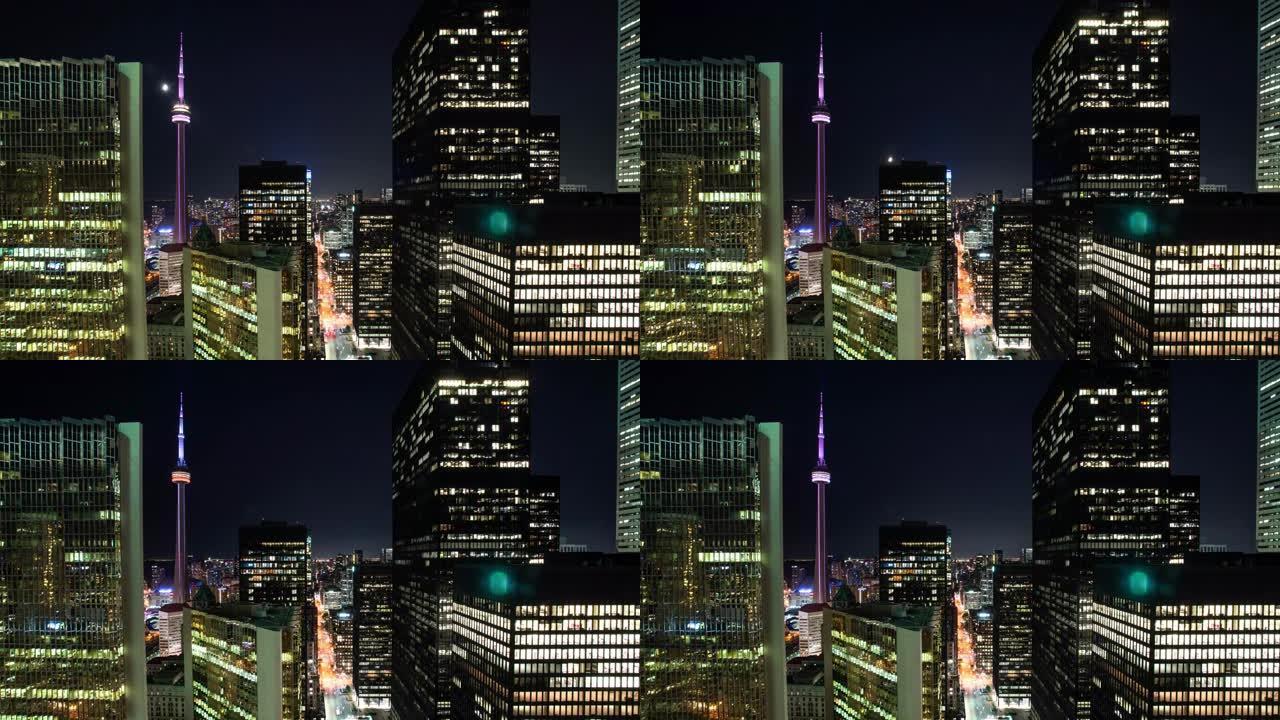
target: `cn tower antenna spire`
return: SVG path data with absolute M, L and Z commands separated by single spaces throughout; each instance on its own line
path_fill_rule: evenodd
M 818 96 L 819 105 L 825 105 L 825 71 L 824 48 L 824 33 L 820 33 L 819 67 L 818 72 Z
M 185 99 L 185 79 L 184 56 L 184 33 L 180 32 L 179 57 L 178 82 L 178 103 L 184 103 Z
M 186 468 L 185 455 L 185 443 L 184 422 L 183 399 L 183 394 L 180 392 L 180 399 L 178 425 L 177 466 L 180 468 Z

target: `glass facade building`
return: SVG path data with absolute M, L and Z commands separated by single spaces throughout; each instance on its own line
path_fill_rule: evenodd
M 998 349 L 1030 349 L 1032 314 L 1032 205 L 1003 200 L 995 208 L 993 229 L 993 298 L 992 321 Z
M 1268 360 L 1258 362 L 1257 440 L 1258 444 L 1257 459 L 1257 490 L 1255 546 L 1257 552 L 1262 553 L 1280 552 L 1280 361 Z
M 355 206 L 353 232 L 353 277 L 352 324 L 361 348 L 389 349 L 391 340 L 392 290 L 394 226 L 394 205 L 362 201 Z
M 1258 0 L 1258 124 L 1256 188 L 1258 192 L 1280 192 L 1280 0 Z
M 603 556 L 589 553 L 552 554 L 542 564 L 466 563 L 457 567 L 454 590 L 454 714 L 461 718 L 504 718 L 515 720 L 560 717 L 605 720 L 639 717 L 640 699 L 640 633 L 639 558 L 634 555 Z
M 1039 719 L 1092 718 L 1091 629 L 1094 566 L 1101 561 L 1136 560 L 1177 561 L 1199 545 L 1199 478 L 1170 474 L 1169 370 L 1166 365 L 1072 363 L 1062 369 L 1037 408 L 1033 421 L 1032 486 L 1034 569 L 1032 608 L 1032 710 Z
M 617 443 L 618 453 L 617 502 L 615 520 L 615 546 L 618 553 L 638 553 L 642 550 L 640 535 L 641 498 L 640 475 L 641 363 L 635 360 L 623 360 L 618 362 L 618 380 Z
M 311 566 L 312 553 L 310 533 L 305 526 L 279 522 L 265 522 L 261 524 L 241 527 L 239 531 L 239 550 L 240 600 L 246 603 L 300 605 L 310 602 L 312 597 Z
M 640 71 L 641 49 L 641 0 L 618 0 L 618 96 L 616 180 L 616 190 L 621 193 L 636 193 L 640 191 Z
M 530 475 L 529 424 L 530 381 L 527 367 L 472 363 L 459 370 L 434 365 L 425 369 L 406 394 L 395 416 L 393 448 L 393 506 L 394 576 L 392 706 L 394 718 L 450 718 L 452 701 L 453 573 L 456 563 L 472 560 L 499 559 L 515 563 L 538 562 L 559 544 L 559 479 Z
M 1181 204 L 1119 204 L 1098 206 L 1094 223 L 1094 256 L 1095 356 L 1102 360 L 1193 359 L 1280 357 L 1280 195 L 1196 194 Z
M 200 250 L 189 247 L 187 251 L 184 298 L 187 345 L 186 357 L 201 360 L 299 360 L 305 358 L 306 304 L 303 299 L 303 255 L 300 250 L 283 245 L 258 245 L 227 243 Z
M 644 359 L 786 359 L 785 286 L 781 239 L 783 231 L 781 174 L 781 66 L 749 59 L 676 61 L 645 58 L 640 65 L 642 328 L 641 354 Z
M 146 342 L 142 207 L 142 65 L 121 62 L 108 58 L 46 60 L 0 59 L 0 359 L 146 359 Z
M 942 254 L 937 246 L 879 243 L 865 243 L 844 249 L 830 249 L 827 253 L 830 270 L 824 273 L 823 301 L 829 322 L 830 345 L 836 360 L 945 360 L 946 349 L 937 330 L 946 315 Z
M 826 677 L 828 717 L 843 720 L 900 719 L 941 720 L 945 717 L 942 688 L 945 674 L 942 612 L 938 606 L 914 605 L 892 605 L 880 603 L 832 608 L 827 611 L 829 630 L 825 632 L 823 653 Z
M 1170 174 L 1171 94 L 1169 38 L 1170 24 L 1169 0 L 1072 0 L 1063 3 L 1035 54 L 1033 89 L 1033 173 L 1036 209 L 1034 213 L 1033 350 L 1040 359 L 1090 358 L 1092 339 L 1093 206 L 1099 200 L 1131 199 L 1164 202 L 1169 199 Z
M 196 720 L 223 720 L 236 717 L 260 720 L 303 720 L 305 711 L 302 627 L 302 612 L 296 607 L 238 604 L 188 609 L 188 628 L 184 641 L 184 655 L 194 714 Z
M 1161 720 L 1194 717 L 1266 718 L 1280 715 L 1280 665 L 1276 661 L 1277 635 L 1280 631 L 1280 555 L 1193 554 L 1184 565 L 1122 564 L 1100 566 L 1096 574 L 1092 639 L 1094 716 L 1118 720 Z
M 0 418 L 0 592 L 4 616 L 0 626 L 0 716 L 18 718 L 76 718 L 80 720 L 132 720 L 146 716 L 146 661 L 143 593 L 141 425 L 108 418 L 33 421 Z
M 1192 193 L 1200 192 L 1201 172 L 1201 120 L 1199 116 L 1183 115 L 1173 115 L 1170 120 L 1169 147 L 1170 162 L 1169 185 L 1170 203 L 1183 203 Z
M 640 425 L 641 541 L 643 547 L 641 580 L 642 716 L 654 720 L 674 720 L 692 717 L 725 717 L 749 720 L 786 717 L 786 701 L 783 636 L 781 529 L 781 426 L 758 423 L 751 417 L 740 419 L 675 420 L 643 418 Z
M 879 530 L 879 576 L 880 598 L 882 602 L 894 604 L 910 603 L 943 606 L 951 601 L 951 563 L 952 557 L 951 536 L 948 527 L 921 522 L 904 522 L 898 525 L 882 526 Z
M 640 343 L 639 290 L 638 197 L 626 194 L 609 195 L 557 193 L 538 205 L 459 205 L 454 220 L 453 342 L 456 358 L 472 360 L 572 359 L 638 357 Z

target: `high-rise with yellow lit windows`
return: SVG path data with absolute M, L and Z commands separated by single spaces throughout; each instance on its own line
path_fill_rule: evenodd
M 140 63 L 119 63 L 110 58 L 44 60 L 0 59 L 0 359 L 147 359 L 142 229 L 142 72 Z

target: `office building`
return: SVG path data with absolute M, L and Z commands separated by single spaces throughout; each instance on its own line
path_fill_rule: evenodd
M 819 644 L 814 657 L 794 658 L 787 663 L 786 674 L 787 708 L 787 720 L 826 720 L 826 688 L 824 684 L 824 665 L 822 656 L 822 638 L 819 634 Z
M 944 355 L 936 359 L 956 356 L 959 351 L 955 343 L 962 342 L 958 314 L 958 255 L 952 242 L 950 217 L 951 171 L 947 166 L 919 161 L 896 161 L 892 159 L 879 168 L 879 239 L 882 243 L 920 245 L 936 248 L 939 254 L 936 261 L 940 276 L 941 295 L 936 300 L 946 310 L 931 320 L 934 324 L 925 329 L 934 336 Z
M 824 274 L 823 276 L 824 258 L 826 246 L 815 242 L 802 246 L 799 251 L 798 261 L 800 273 L 799 297 L 805 297 L 820 296 L 823 292 Z
M 829 611 L 830 629 L 824 636 L 824 653 L 827 717 L 842 720 L 860 720 L 874 717 L 925 720 L 941 720 L 945 708 L 943 690 L 945 671 L 942 611 L 940 607 L 927 605 L 875 604 L 851 605 L 839 603 Z
M 603 195 L 556 193 L 537 205 L 458 205 L 454 218 L 453 271 L 453 352 L 459 360 L 572 359 L 638 357 L 640 344 L 639 197 L 633 194 Z
M 167 603 L 160 608 L 157 620 L 159 635 L 158 655 L 164 657 L 180 655 L 182 651 L 183 633 L 183 624 L 185 605 L 177 603 Z
M 342 606 L 328 615 L 333 646 L 333 655 L 334 669 L 338 674 L 350 677 L 353 670 L 354 632 L 354 609 L 350 606 Z
M 815 297 L 797 297 L 787 303 L 787 322 L 788 360 L 817 361 L 832 359 L 830 355 L 830 346 L 825 318 L 825 301 L 821 294 Z
M 643 418 L 641 424 L 642 652 L 643 695 L 640 716 L 657 720 L 672 720 L 708 713 L 747 720 L 786 717 L 786 701 L 783 635 L 781 519 L 781 425 L 746 419 L 675 420 Z
M 1169 372 L 1167 365 L 1072 363 L 1063 367 L 1043 398 L 1033 417 L 1032 496 L 1035 569 L 1032 604 L 1032 710 L 1038 718 L 1082 720 L 1092 717 L 1090 635 L 1093 589 L 1093 569 L 1099 561 L 1149 560 L 1157 562 L 1174 562 L 1199 545 L 1199 478 L 1170 474 Z
M 829 271 L 824 273 L 824 293 L 825 315 L 829 319 L 827 333 L 834 358 L 841 360 L 941 360 L 947 357 L 947 346 L 941 330 L 947 314 L 943 252 L 940 245 L 876 242 L 831 249 L 827 252 Z
M 239 568 L 241 601 L 250 604 L 282 604 L 296 606 L 311 602 L 312 588 L 310 571 L 311 557 L 311 535 L 305 526 L 281 522 L 264 522 L 258 525 L 242 526 L 239 531 Z
M 300 360 L 306 357 L 307 310 L 305 301 L 303 255 L 298 248 L 281 245 L 228 244 L 216 245 L 206 250 L 188 248 L 184 281 L 184 312 L 187 319 L 186 330 L 187 357 L 199 360 Z
M 142 64 L 118 62 L 109 56 L 103 58 L 50 60 L 0 59 L 0 145 L 5 149 L 4 200 L 0 210 L 0 359 L 146 359 L 145 288 L 142 236 Z M 39 122 L 39 118 L 58 118 L 58 122 Z
M 0 524 L 0 597 L 4 597 L 5 619 L 0 625 L 0 713 L 13 717 L 109 720 L 146 717 L 146 654 L 144 643 L 142 524 L 142 426 L 109 418 L 40 421 L 0 418 L 0 507 L 4 507 L 4 522 Z
M 641 60 L 641 324 L 643 331 L 641 354 L 644 359 L 786 359 L 785 286 L 783 257 L 782 174 L 781 65 L 744 59 L 674 61 L 647 59 Z
M 447 358 L 451 351 L 453 210 L 456 202 L 484 203 L 529 202 L 532 182 L 531 151 L 535 134 L 547 127 L 530 115 L 529 0 L 454 0 L 442 3 L 425 3 L 394 52 L 392 124 L 394 198 L 397 205 L 393 269 L 393 349 L 399 358 Z
M 1257 552 L 1262 553 L 1280 552 L 1280 361 L 1270 360 L 1258 362 L 1257 443 L 1257 490 L 1255 546 Z
M 160 277 L 158 292 L 158 297 L 172 297 L 181 295 L 183 291 L 183 282 L 182 271 L 186 246 L 176 243 L 169 243 L 162 246 L 159 251 L 158 262 Z
M 618 96 L 616 182 L 616 190 L 620 193 L 638 193 L 640 189 L 640 71 L 641 49 L 641 0 L 618 0 Z
M 996 207 L 993 226 L 992 322 L 996 345 L 999 350 L 1029 350 L 1031 346 L 1032 302 L 1032 217 L 1033 205 L 1005 200 Z
M 188 609 L 190 627 L 184 639 L 186 674 L 192 690 L 192 706 L 196 720 L 223 720 L 234 717 L 262 720 L 299 720 L 305 716 L 305 674 L 302 611 L 293 605 L 232 604 Z
M 1169 0 L 1071 0 L 1064 2 L 1035 53 L 1033 69 L 1033 155 L 1035 194 L 1033 245 L 1033 350 L 1040 359 L 1087 359 L 1091 356 L 1092 334 L 1093 210 L 1095 203 L 1121 199 L 1167 202 L 1169 198 L 1171 113 L 1170 104 Z
M 993 661 L 993 646 L 994 640 L 993 609 L 988 606 L 981 606 L 970 609 L 966 614 L 973 643 L 974 667 L 979 674 L 988 676 L 992 673 Z
M 1097 570 L 1093 599 L 1092 636 L 1094 717 L 1127 720 L 1142 718 L 1157 720 L 1196 717 L 1267 718 L 1280 714 L 1280 668 L 1277 664 L 1275 633 L 1280 624 L 1280 555 L 1194 555 L 1184 564 L 1125 563 L 1102 565 Z
M 360 349 L 389 349 L 391 340 L 392 291 L 391 287 L 394 234 L 394 205 L 362 201 L 355 208 L 353 233 L 352 274 L 352 323 Z
M 965 255 L 972 283 L 975 311 L 982 316 L 990 317 L 993 311 L 994 269 L 993 248 L 989 245 L 973 250 Z
M 991 673 L 995 707 L 1000 710 L 1029 708 L 1032 667 L 1031 628 L 1032 616 L 1032 564 L 1002 561 L 994 567 L 993 602 L 993 622 L 994 626 Z
M 392 567 L 390 563 L 363 559 L 356 565 L 353 589 L 354 616 L 352 678 L 354 693 L 354 704 L 358 710 L 389 709 L 391 693 L 393 604 Z
M 909 603 L 941 606 L 951 601 L 950 567 L 951 563 L 951 537 L 947 526 L 909 521 L 894 526 L 882 526 L 879 530 L 879 570 L 880 598 L 883 603 L 898 604 Z
M 329 275 L 332 286 L 334 310 L 338 315 L 350 316 L 353 310 L 354 292 L 353 286 L 354 278 L 354 250 L 350 247 L 342 247 L 327 253 Z
M 535 203 L 545 202 L 547 198 L 561 191 L 561 133 L 559 116 L 531 116 L 528 138 L 529 170 L 528 174 L 529 190 L 529 202 Z
M 146 306 L 147 360 L 186 360 L 185 303 L 181 297 L 161 297 L 150 300 Z
M 637 553 L 641 551 L 640 530 L 641 498 L 640 470 L 641 366 L 638 360 L 622 360 L 617 363 L 618 381 L 617 445 L 618 453 L 617 495 L 615 542 L 616 551 L 620 553 Z
M 1280 192 L 1280 4 L 1273 0 L 1258 0 L 1258 125 L 1256 191 L 1261 192 Z
M 1199 116 L 1175 115 L 1170 118 L 1169 149 L 1170 162 L 1169 179 L 1169 201 L 1176 204 L 1183 202 L 1193 193 L 1201 192 L 1201 121 Z
M 323 333 L 320 327 L 318 292 L 318 262 L 312 227 L 311 202 L 311 170 L 305 166 L 279 161 L 264 161 L 258 165 L 239 167 L 239 243 L 291 248 L 297 256 L 300 269 L 298 299 L 303 357 L 322 357 Z
M 821 655 L 824 623 L 824 614 L 827 604 L 814 602 L 801 606 L 797 616 L 797 628 L 799 635 L 799 642 L 798 655 L 804 657 L 811 657 Z
M 461 718 L 499 717 L 520 720 L 553 717 L 581 717 L 608 720 L 638 717 L 640 702 L 640 606 L 639 557 L 634 554 L 611 555 L 551 553 L 543 564 L 491 562 L 462 563 L 457 567 L 454 591 L 454 716 Z
M 1094 270 L 1095 356 L 1101 360 L 1210 359 L 1280 357 L 1280 291 L 1276 287 L 1274 270 L 1280 263 L 1280 195 L 1194 194 L 1182 204 L 1108 204 L 1097 207 L 1094 222 Z
M 395 544 L 393 631 L 392 712 L 399 718 L 449 718 L 452 702 L 453 570 L 458 562 L 500 558 L 515 563 L 540 561 L 559 544 L 559 480 L 530 474 L 529 425 L 530 382 L 528 368 L 473 363 L 457 370 L 435 365 L 424 369 L 402 401 L 394 419 L 393 464 L 393 537 Z

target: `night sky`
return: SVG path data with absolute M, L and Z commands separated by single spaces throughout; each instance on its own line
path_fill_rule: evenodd
M 359 548 L 371 553 L 391 544 L 391 457 L 392 415 L 419 366 L 407 363 L 364 363 L 273 363 L 27 364 L 8 367 L 0 403 L 0 417 L 99 417 L 109 414 L 121 421 L 143 422 L 145 542 L 147 557 L 173 556 L 174 493 L 168 476 L 176 457 L 176 417 L 178 391 L 186 392 L 186 450 L 193 481 L 188 491 L 188 543 L 194 557 L 235 557 L 238 526 L 264 519 L 300 522 L 310 527 L 315 554 L 321 558 Z M 616 366 L 611 363 L 535 363 L 533 381 L 533 471 L 562 477 L 562 533 L 567 541 L 588 544 L 593 550 L 612 551 L 616 465 Z
M 784 62 L 785 181 L 788 198 L 813 198 L 816 138 L 808 116 L 817 99 L 817 34 L 826 32 L 827 98 L 834 117 L 828 132 L 829 185 L 833 194 L 875 197 L 879 163 L 890 156 L 949 164 L 954 173 L 956 194 L 969 195 L 998 188 L 1016 196 L 1021 188 L 1031 186 L 1031 112 L 1032 56 L 1060 3 L 1054 0 L 844 2 L 840 0 L 802 0 L 784 5 L 772 0 L 738 0 L 732 3 L 679 0 L 645 0 L 644 55 L 650 57 L 755 56 L 758 60 Z M 1238 191 L 1253 191 L 1256 130 L 1257 3 L 1243 0 L 1173 0 L 1172 68 L 1174 112 L 1203 116 L 1203 176 Z
M 188 133 L 189 188 L 194 197 L 233 197 L 237 191 L 237 166 L 271 158 L 310 165 L 314 173 L 315 192 L 324 197 L 362 187 L 368 194 L 391 185 L 391 56 L 421 4 L 420 0 L 377 0 L 357 3 L 328 0 L 224 0 L 200 3 L 147 0 L 88 2 L 81 0 L 45 0 L 7 6 L 0 28 L 0 56 L 39 58 L 115 56 L 119 60 L 144 62 L 145 109 L 145 190 L 149 199 L 173 198 L 176 136 L 168 115 L 175 96 L 161 93 L 162 82 L 176 84 L 178 32 L 186 33 L 187 98 L 195 116 Z M 533 0 L 533 112 L 562 115 L 564 182 L 587 184 L 597 191 L 613 191 L 616 124 L 616 4 L 610 0 Z
M 1048 362 L 1007 362 L 999 363 L 833 363 L 751 364 L 645 363 L 642 413 L 647 417 L 739 417 L 752 413 L 759 421 L 782 421 L 784 442 L 784 538 L 788 557 L 813 557 L 814 492 L 808 476 L 816 458 L 817 395 L 826 392 L 827 463 L 833 475 L 827 494 L 829 545 L 833 554 L 873 557 L 877 551 L 877 528 L 904 519 L 944 523 L 951 528 L 956 555 L 967 556 L 1000 548 L 1011 554 L 1031 545 L 1031 416 L 1059 366 Z M 1256 436 L 1256 366 L 1252 363 L 1175 363 L 1171 391 L 1173 472 L 1202 476 L 1202 541 L 1248 552 L 1253 549 Z

